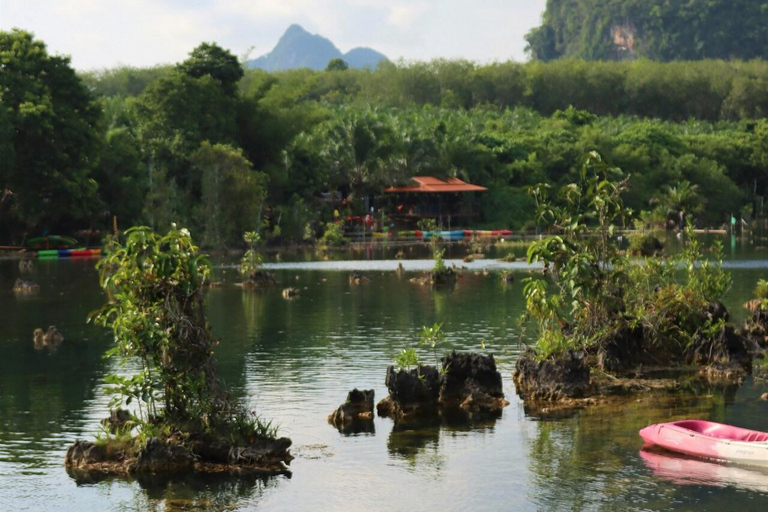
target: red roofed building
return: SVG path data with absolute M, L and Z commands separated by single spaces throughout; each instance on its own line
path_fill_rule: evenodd
M 474 193 L 487 191 L 488 188 L 467 183 L 457 178 L 450 178 L 443 180 L 428 176 L 417 176 L 412 178 L 413 184 L 408 186 L 391 187 L 384 190 L 385 194 L 389 197 L 389 215 L 391 219 L 406 224 L 413 224 L 424 218 L 435 218 L 440 225 L 449 229 L 463 225 L 470 218 L 478 215 L 478 208 L 475 200 Z

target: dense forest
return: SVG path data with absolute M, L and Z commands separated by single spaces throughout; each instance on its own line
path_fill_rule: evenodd
M 121 228 L 144 222 L 162 230 L 175 221 L 185 224 L 205 246 L 237 244 L 243 231 L 258 230 L 275 242 L 307 239 L 320 235 L 333 210 L 320 199 L 320 192 L 342 190 L 362 210 L 360 198 L 414 175 L 456 176 L 491 189 L 483 196 L 481 217 L 475 227 L 521 228 L 532 224 L 533 208 L 526 187 L 542 181 L 556 186 L 571 179 L 581 154 L 594 149 L 631 175 L 632 190 L 625 202 L 638 212 L 646 210 L 659 217 L 685 209 L 702 225 L 720 225 L 732 214 L 758 215 L 768 183 L 768 66 L 764 61 L 711 61 L 670 63 L 561 61 L 480 65 L 460 60 L 381 64 L 374 72 L 335 65 L 324 71 L 298 70 L 271 73 L 244 69 L 231 53 L 215 44 L 201 44 L 179 65 L 140 69 L 126 67 L 76 74 L 65 57 L 48 55 L 44 44 L 25 31 L 0 32 L 0 162 L 0 188 L 6 191 L 0 203 L 0 240 L 8 244 L 42 232 L 73 233 L 85 229 L 106 231 L 116 215 Z
M 619 60 L 641 58 L 662 61 L 713 59 L 754 59 L 768 57 L 768 2 L 757 0 L 548 0 L 541 25 L 533 30 L 526 36 L 529 54 L 536 59 L 547 61 L 564 57 L 594 60 Z

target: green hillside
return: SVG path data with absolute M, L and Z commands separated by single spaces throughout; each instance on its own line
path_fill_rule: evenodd
M 768 57 L 768 2 L 759 0 L 548 0 L 541 26 L 533 29 L 526 37 L 529 44 L 528 51 L 533 58 L 546 61 L 564 57 L 572 57 L 593 60 L 621 60 L 639 58 L 666 61 L 712 59 L 740 59 L 747 60 Z

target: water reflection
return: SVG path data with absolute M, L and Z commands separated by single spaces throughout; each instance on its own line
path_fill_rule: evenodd
M 86 477 L 76 472 L 70 473 L 80 487 L 87 487 L 98 483 L 100 491 L 110 493 L 113 487 L 116 491 L 127 484 L 133 491 L 120 507 L 120 511 L 153 511 L 176 512 L 195 510 L 235 510 L 254 507 L 268 490 L 277 488 L 289 476 L 271 477 L 255 474 L 231 474 L 225 473 L 174 475 L 176 476 L 148 475 L 140 477 L 109 477 L 100 479 L 93 475 Z
M 654 476 L 661 478 L 677 485 L 702 485 L 720 487 L 729 486 L 744 490 L 768 493 L 768 469 L 728 465 L 721 463 L 699 459 L 669 452 L 665 452 L 651 448 L 644 448 L 638 453 L 647 467 L 652 470 Z

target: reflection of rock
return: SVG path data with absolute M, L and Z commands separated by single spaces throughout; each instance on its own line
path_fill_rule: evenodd
M 457 409 L 467 416 L 472 417 L 485 415 L 498 416 L 508 403 L 503 396 L 501 375 L 496 369 L 494 356 L 469 353 L 458 353 L 454 352 L 442 358 L 442 369 L 439 373 L 433 366 L 421 366 L 415 369 L 395 371 L 392 366 L 388 367 L 385 382 L 390 394 L 377 405 L 377 410 L 380 416 L 393 418 L 397 421 L 409 420 L 447 414 Z
M 39 285 L 30 279 L 17 278 L 15 282 L 13 287 L 13 291 L 18 294 L 27 294 L 34 293 L 38 292 L 40 288 Z
M 513 376 L 518 395 L 525 400 L 536 400 L 553 401 L 565 399 L 587 397 L 592 391 L 590 380 L 590 369 L 586 362 L 584 353 L 568 350 L 556 359 L 537 360 L 536 354 L 530 350 L 518 358 Z
M 371 280 L 364 275 L 358 271 L 352 271 L 349 277 L 349 283 L 352 284 L 357 285 L 369 282 Z
M 418 420 L 413 419 L 409 421 L 396 423 L 389 436 L 387 442 L 387 448 L 390 454 L 408 459 L 414 457 L 428 446 L 432 446 L 437 447 L 440 437 L 440 428 L 441 422 L 439 416 L 434 416 L 430 418 L 425 418 Z
M 374 397 L 374 390 L 362 390 L 354 389 L 348 393 L 346 401 L 335 411 L 328 418 L 328 422 L 336 427 L 341 432 L 346 434 L 361 433 L 371 433 L 375 432 L 373 419 Z
M 33 336 L 34 347 L 36 350 L 47 349 L 53 351 L 63 343 L 64 339 L 62 335 L 55 326 L 49 326 L 48 331 L 46 332 L 39 328 L 35 329 Z

